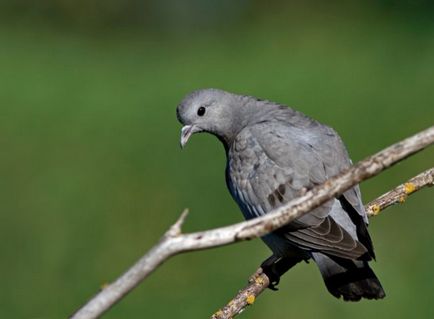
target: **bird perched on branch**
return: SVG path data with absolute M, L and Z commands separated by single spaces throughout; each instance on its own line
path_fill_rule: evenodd
M 303 194 L 316 185 L 320 184 L 349 167 L 351 162 L 344 145 L 337 133 L 331 128 L 289 107 L 250 96 L 238 95 L 216 89 L 202 89 L 187 95 L 177 107 L 177 118 L 183 124 L 180 143 L 183 148 L 193 133 L 206 132 L 213 134 L 223 143 L 227 155 L 226 180 L 230 193 L 239 206 L 245 218 L 250 219 L 266 214 Z M 351 301 L 357 301 L 362 298 L 373 299 L 383 298 L 385 294 L 381 285 L 368 263 L 375 258 L 372 242 L 367 229 L 368 219 L 362 203 L 359 187 L 355 186 L 342 194 L 283 227 L 261 238 L 274 254 L 262 263 L 262 267 L 271 280 L 271 289 L 277 284 L 281 275 L 300 261 L 313 259 L 318 266 L 329 292 L 336 297 Z

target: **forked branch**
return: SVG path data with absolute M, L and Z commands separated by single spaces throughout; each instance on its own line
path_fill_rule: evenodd
M 330 179 L 324 183 L 312 189 L 302 196 L 275 210 L 264 216 L 228 226 L 201 232 L 183 234 L 179 231 L 186 216 L 185 212 L 178 222 L 163 237 L 155 246 L 114 282 L 108 285 L 92 298 L 70 318 L 81 319 L 97 318 L 122 298 L 158 267 L 162 263 L 174 255 L 184 252 L 221 246 L 262 236 L 279 228 L 299 217 L 364 180 L 374 176 L 399 161 L 421 150 L 434 143 L 434 126 L 391 146 L 361 161 L 344 172 Z

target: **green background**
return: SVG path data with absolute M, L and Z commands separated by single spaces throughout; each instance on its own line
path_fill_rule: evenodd
M 242 216 L 226 190 L 224 178 L 225 158 L 223 148 L 213 136 L 195 135 L 183 152 L 179 147 L 180 124 L 176 121 L 175 108 L 184 95 L 197 88 L 214 87 L 257 96 L 289 105 L 335 128 L 345 141 L 355 162 L 403 138 L 432 125 L 434 118 L 434 10 L 429 1 L 332 1 L 328 3 L 310 0 L 304 4 L 254 1 L 185 1 L 142 1 L 45 1 L 36 5 L 29 1 L 2 1 L 0 11 L 0 284 L 0 318 L 64 318 L 90 297 L 105 283 L 113 280 L 152 246 L 187 206 L 191 210 L 184 231 L 202 230 L 241 221 Z M 314 264 L 299 264 L 282 278 L 279 292 L 266 291 L 241 318 L 429 318 L 434 316 L 433 188 L 416 193 L 403 205 L 391 208 L 372 221 L 370 231 L 375 243 L 377 261 L 373 266 L 387 293 L 385 300 L 345 303 L 329 295 Z M 231 246 L 177 256 L 165 263 L 141 285 L 106 314 L 104 318 L 207 318 L 234 295 L 269 252 L 259 239 Z M 434 151 L 431 147 L 361 185 L 365 202 L 433 165 Z

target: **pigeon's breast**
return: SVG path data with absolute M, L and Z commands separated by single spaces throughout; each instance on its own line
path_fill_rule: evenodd
M 249 130 L 245 130 L 236 137 L 228 153 L 226 176 L 228 187 L 233 197 L 240 207 L 246 219 L 248 219 L 262 215 L 282 205 L 297 196 L 303 190 L 294 188 L 293 171 L 292 167 L 280 167 L 271 159 L 267 155 L 255 137 Z
M 228 152 L 226 174 L 226 178 L 229 190 L 232 196 L 239 206 L 245 218 L 250 219 L 265 214 L 265 213 L 258 205 L 258 200 L 259 200 L 252 187 L 252 181 L 256 178 L 255 173 L 260 165 L 260 157 L 255 150 L 255 144 L 251 136 L 240 133 L 235 139 L 231 147 Z

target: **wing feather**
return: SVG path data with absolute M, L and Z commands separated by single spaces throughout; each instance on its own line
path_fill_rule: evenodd
M 350 165 L 346 152 L 338 136 L 330 129 L 326 127 L 326 132 L 305 131 L 278 122 L 273 126 L 268 123 L 264 123 L 243 130 L 237 137 L 229 153 L 227 172 L 228 185 L 231 192 L 247 219 L 264 214 L 287 203 L 313 187 L 321 183 Z M 329 215 L 332 209 L 339 209 L 338 213 L 347 214 L 338 200 L 333 199 L 275 232 L 295 245 L 309 251 L 319 251 L 338 257 L 356 259 L 367 255 L 368 250 L 354 235 L 352 230 L 355 225 L 340 224 Z M 360 191 L 356 188 L 345 193 L 345 197 L 349 197 L 347 201 L 361 217 L 365 211 L 360 210 Z M 245 147 L 237 147 L 237 139 Z

